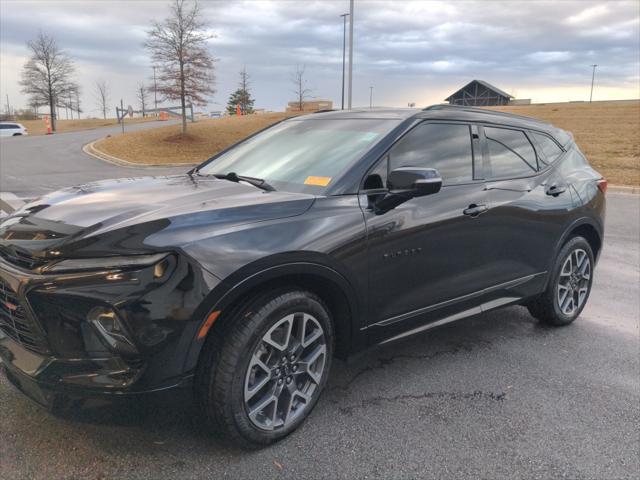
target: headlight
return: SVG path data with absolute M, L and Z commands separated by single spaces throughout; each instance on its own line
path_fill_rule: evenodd
M 47 266 L 42 270 L 46 273 L 61 273 L 92 270 L 105 270 L 151 266 L 159 262 L 166 257 L 169 253 L 159 253 L 148 255 L 116 256 L 99 258 L 68 259 L 62 260 Z

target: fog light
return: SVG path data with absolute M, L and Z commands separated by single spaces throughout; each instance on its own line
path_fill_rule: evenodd
M 126 330 L 116 312 L 111 309 L 102 307 L 95 307 L 87 314 L 87 320 L 94 325 L 100 335 L 110 348 L 124 354 L 138 354 L 137 349 L 128 336 Z

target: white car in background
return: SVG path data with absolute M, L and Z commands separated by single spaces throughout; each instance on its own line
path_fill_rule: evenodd
M 28 135 L 28 131 L 22 124 L 13 122 L 0 122 L 0 137 L 13 136 L 19 136 Z

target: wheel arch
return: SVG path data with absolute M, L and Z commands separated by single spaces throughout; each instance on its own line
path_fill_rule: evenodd
M 196 366 L 204 343 L 209 336 L 218 334 L 248 299 L 270 291 L 292 286 L 314 293 L 326 303 L 331 313 L 336 340 L 336 355 L 343 359 L 354 349 L 354 342 L 358 341 L 356 320 L 359 316 L 360 308 L 358 304 L 356 290 L 346 278 L 334 268 L 321 263 L 306 261 L 296 261 L 259 269 L 245 267 L 231 276 L 213 289 L 193 315 L 201 320 L 189 347 L 184 367 L 185 373 L 193 370 Z M 214 312 L 220 312 L 204 337 L 200 339 L 198 333 L 203 328 L 208 318 Z
M 601 252 L 603 244 L 603 229 L 594 219 L 587 217 L 583 217 L 572 222 L 566 229 L 556 246 L 552 262 L 554 262 L 559 252 L 568 240 L 576 236 L 581 236 L 585 238 L 591 247 L 596 262 Z
M 589 218 L 583 218 L 574 222 L 567 228 L 559 245 L 557 251 L 564 246 L 569 239 L 577 235 L 584 237 L 590 245 L 595 258 L 597 259 L 601 251 L 603 244 L 603 232 L 601 227 L 596 222 Z

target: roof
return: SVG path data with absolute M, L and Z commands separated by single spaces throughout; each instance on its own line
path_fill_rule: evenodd
M 497 93 L 502 96 L 510 99 L 515 98 L 513 95 L 509 94 L 485 81 L 475 79 L 470 82 L 461 88 L 456 91 L 444 100 L 448 100 L 461 90 L 463 90 L 475 82 L 476 82 L 489 89 Z
M 302 119 L 306 120 L 319 119 L 372 119 L 403 120 L 417 114 L 422 110 L 415 108 L 382 108 L 376 107 L 374 108 L 356 108 L 349 110 L 341 110 L 323 111 L 306 115 L 291 118 L 290 120 Z

